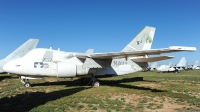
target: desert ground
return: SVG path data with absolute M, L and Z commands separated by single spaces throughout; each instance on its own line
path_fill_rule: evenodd
M 101 86 L 97 88 L 93 88 L 88 85 L 82 85 L 79 78 L 69 79 L 60 78 L 54 77 L 46 77 L 41 80 L 30 80 L 32 87 L 28 88 L 24 87 L 17 75 L 13 74 L 0 74 L 0 112 L 49 112 L 53 111 L 60 112 L 118 112 L 187 112 L 196 112 L 200 111 L 200 70 L 192 70 L 190 71 L 182 71 L 179 73 L 158 73 L 155 71 L 143 72 L 139 72 L 131 74 L 121 76 L 106 78 L 99 78 Z

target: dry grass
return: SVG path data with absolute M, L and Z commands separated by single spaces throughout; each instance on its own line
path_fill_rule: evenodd
M 162 112 L 175 111 L 181 112 L 183 111 L 187 112 L 194 111 L 200 111 L 200 71 L 196 70 L 192 71 L 185 71 L 178 73 L 164 73 L 162 74 L 154 72 L 140 72 L 133 74 L 126 75 L 117 77 L 99 79 L 102 86 L 98 88 L 92 88 L 89 86 L 84 86 L 80 84 L 80 80 L 75 78 L 73 82 L 71 79 L 64 79 L 51 77 L 47 77 L 41 80 L 30 80 L 34 87 L 26 88 L 20 83 L 20 79 L 15 75 L 5 74 L 1 74 L 0 79 L 0 111 L 2 112 L 17 111 L 21 112 L 30 111 L 34 112 L 37 111 L 53 111 L 64 112 L 73 111 L 77 112 L 81 111 L 86 112 L 107 112 L 128 111 L 126 112 L 135 111 L 143 111 L 147 112 L 152 111 Z M 144 80 L 138 80 L 138 77 L 142 77 Z

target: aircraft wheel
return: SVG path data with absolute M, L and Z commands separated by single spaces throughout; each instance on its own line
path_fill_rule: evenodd
M 92 87 L 99 87 L 100 85 L 99 81 L 95 81 L 92 83 Z
M 31 84 L 28 82 L 27 82 L 23 85 L 26 87 L 31 87 Z

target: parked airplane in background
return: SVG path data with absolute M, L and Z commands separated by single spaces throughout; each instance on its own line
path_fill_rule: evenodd
M 174 58 L 170 56 L 148 57 L 148 55 L 167 53 L 173 52 L 188 51 L 196 51 L 196 47 L 187 47 L 173 46 L 168 48 L 158 49 L 151 49 L 155 31 L 155 28 L 153 27 L 146 26 L 123 50 L 118 52 L 96 53 L 85 53 L 67 52 L 41 48 L 34 49 L 28 53 L 23 57 L 12 61 L 5 64 L 3 68 L 6 72 L 18 74 L 22 78 L 21 82 L 23 83 L 25 87 L 31 86 L 27 79 L 40 78 L 46 76 L 53 76 L 65 78 L 81 77 L 81 82 L 85 82 L 89 78 L 91 83 L 93 87 L 97 87 L 101 85 L 97 79 L 99 77 L 117 76 L 132 73 L 144 70 L 148 67 L 148 62 L 152 62 L 162 60 Z
M 151 63 L 153 64 L 147 68 L 147 72 L 148 71 L 156 70 L 158 67 L 157 62 L 153 62 L 155 63 Z
M 178 71 L 187 69 L 187 65 L 186 67 L 187 62 L 185 58 L 186 57 L 182 57 L 178 64 L 175 66 L 171 66 L 174 67 L 177 71 L 178 69 Z
M 200 69 L 199 65 L 198 64 L 198 59 L 193 66 L 192 69 Z
M 172 62 L 169 63 L 169 65 L 161 65 L 161 66 L 157 68 L 158 72 L 177 72 L 181 70 L 185 70 L 186 68 L 186 61 L 185 57 L 182 57 L 178 64 L 176 65 L 172 64 Z
M 169 65 L 162 65 L 157 68 L 157 71 L 161 73 L 166 72 L 178 72 L 178 70 L 177 70 L 173 67 L 171 62 L 170 61 Z
M 0 61 L 0 73 L 1 73 L 5 72 L 3 70 L 3 66 L 8 62 L 15 59 L 23 57 L 23 56 L 33 49 L 36 48 L 37 45 L 39 40 L 37 39 L 30 39 L 28 40 L 14 51 L 11 53 L 5 58 L 1 60 Z

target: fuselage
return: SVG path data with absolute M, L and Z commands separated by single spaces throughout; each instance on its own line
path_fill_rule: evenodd
M 48 49 L 42 49 L 38 48 L 33 50 L 28 53 L 23 57 L 12 61 L 5 64 L 3 69 L 7 72 L 21 75 L 32 76 L 47 76 L 68 77 L 78 77 L 90 75 L 101 76 L 111 76 L 122 75 L 140 71 L 147 68 L 148 64 L 146 63 L 136 63 L 129 59 L 122 58 L 108 59 L 92 59 L 97 62 L 102 66 L 98 67 L 84 67 L 84 64 L 86 64 L 86 59 L 82 58 L 78 58 L 74 56 L 75 52 L 67 52 Z
M 158 68 L 156 69 L 160 72 L 170 72 L 175 71 L 175 68 L 171 67 L 167 65 L 162 65 Z

